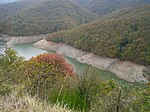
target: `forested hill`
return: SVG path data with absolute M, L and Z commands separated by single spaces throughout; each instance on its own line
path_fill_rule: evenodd
M 136 6 L 140 4 L 145 4 L 150 3 L 150 0 L 73 0 L 73 1 L 83 5 L 85 7 L 91 11 L 101 16 L 104 15 L 105 15 L 112 12 L 122 8 L 128 7 L 132 7 Z
M 74 4 L 72 1 L 68 0 L 24 0 L 9 4 L 0 5 L 0 33 L 4 33 L 6 34 L 18 36 L 19 35 L 35 35 L 49 33 L 65 29 L 68 29 L 73 27 L 84 23 L 88 23 L 97 18 L 98 16 L 87 9 L 77 4 Z
M 131 8 L 122 9 L 106 16 L 92 23 L 68 30 L 59 32 L 57 33 L 50 34 L 47 38 L 47 40 L 58 42 L 63 42 L 70 45 L 80 49 L 92 52 L 98 55 L 103 56 L 114 58 L 119 58 L 125 60 L 130 60 L 137 63 L 148 65 L 150 65 L 150 4 L 146 4 L 148 5 L 142 5 L 137 7 Z
M 0 21 L 5 20 L 8 18 L 11 18 L 12 17 L 18 12 L 32 6 L 36 1 L 37 0 L 26 0 L 28 1 L 24 0 L 20 1 L 22 0 L 12 3 L 2 4 L 0 6 Z
M 2 33 L 15 36 L 34 35 L 42 34 L 51 33 L 58 31 L 72 28 L 82 24 L 89 23 L 94 20 L 100 17 L 102 17 L 114 11 L 129 7 L 135 7 L 141 4 L 145 4 L 150 3 L 150 1 L 148 0 L 16 0 L 11 0 L 12 1 L 16 1 L 16 2 L 5 4 L 1 4 L 0 7 L 0 33 Z M 2 0 L 6 2 L 10 0 Z

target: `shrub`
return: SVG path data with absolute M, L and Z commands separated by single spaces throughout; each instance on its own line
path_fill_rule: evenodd
M 150 108 L 149 109 L 150 104 L 149 102 L 150 96 L 150 87 L 148 86 L 144 87 L 144 88 L 140 86 L 136 86 L 131 84 L 124 84 L 120 86 L 116 83 L 113 81 L 109 81 L 105 82 L 102 82 L 100 83 L 100 87 L 98 91 L 99 91 L 93 98 L 91 106 L 91 112 L 130 112 L 128 111 L 135 112 L 150 112 L 148 111 Z
M 74 76 L 74 72 L 72 66 L 66 62 L 64 58 L 58 55 L 54 54 L 42 54 L 44 55 L 40 55 L 29 60 L 24 62 L 24 63 L 19 69 L 17 74 L 20 76 L 20 81 L 18 81 L 24 85 L 25 85 L 25 91 L 26 91 L 32 95 L 36 95 L 40 98 L 44 99 L 48 99 L 49 95 L 53 90 L 55 87 L 59 89 L 60 89 L 61 85 L 66 84 L 64 83 L 68 81 L 66 80 L 70 80 L 70 77 Z
M 12 64 L 16 62 L 22 62 L 24 60 L 23 57 L 18 56 L 16 51 L 15 51 L 11 49 L 7 49 L 7 51 L 6 49 L 4 54 L 0 54 L 0 66 L 4 66 L 3 67 L 7 66 L 7 67 Z
M 71 65 L 68 64 L 61 56 L 54 54 L 44 54 L 33 58 L 27 61 L 13 61 L 5 66 L 0 65 L 0 95 L 2 96 L 8 94 L 14 90 L 18 93 L 17 95 L 24 97 L 24 93 L 28 94 L 33 97 L 37 96 L 38 98 L 55 104 L 59 102 L 63 105 L 71 108 L 75 110 L 83 111 L 87 112 L 91 111 L 92 112 L 114 112 L 119 111 L 124 112 L 128 112 L 129 110 L 133 112 L 148 112 L 150 105 L 149 101 L 150 99 L 150 86 L 148 85 L 142 87 L 129 84 L 125 84 L 121 85 L 118 84 L 113 81 L 103 81 L 93 75 L 94 71 L 90 71 L 88 70 L 83 74 L 78 77 L 73 77 L 75 76 Z M 31 109 L 44 109 L 48 108 L 44 106 L 44 108 L 37 105 L 31 106 L 33 105 L 25 105 Z M 0 98 L 0 108 L 5 108 Z M 0 61 L 9 62 L 4 56 Z M 20 101 L 20 98 L 12 101 L 18 104 L 19 103 L 15 101 Z M 18 57 L 14 58 L 18 60 Z M 25 100 L 22 97 L 21 100 Z M 13 57 L 9 59 L 14 59 Z M 12 110 L 8 110 L 8 112 Z M 34 103 L 36 102 L 31 102 Z
M 61 72 L 67 75 L 73 75 L 73 71 L 74 73 L 73 68 L 73 67 L 65 61 L 65 59 L 59 55 L 55 54 L 50 54 L 47 53 L 43 54 L 31 59 L 31 60 L 36 61 L 40 63 L 47 63 L 51 66 L 52 66 L 57 69 Z

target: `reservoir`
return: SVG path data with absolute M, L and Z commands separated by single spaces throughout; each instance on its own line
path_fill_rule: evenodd
M 6 47 L 5 42 L 0 40 L 0 54 L 1 54 L 5 51 Z
M 91 75 L 95 75 L 99 77 L 100 79 L 105 80 L 115 80 L 120 83 L 122 83 L 127 82 L 118 78 L 112 73 L 108 71 L 98 69 L 89 65 L 82 63 L 79 62 L 74 59 L 64 56 L 64 57 L 69 64 L 73 64 L 72 65 L 74 69 L 77 74 L 81 74 L 81 75 L 85 73 L 85 71 L 89 70 L 88 71 L 88 74 Z M 32 44 L 33 43 L 22 43 L 24 44 L 13 45 L 15 46 L 11 49 L 15 49 L 13 50 L 17 51 L 18 55 L 23 57 L 27 60 L 40 54 L 47 53 L 56 53 L 53 51 L 48 51 L 33 47 Z

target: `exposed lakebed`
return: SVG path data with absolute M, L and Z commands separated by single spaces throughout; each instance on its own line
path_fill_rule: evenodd
M 93 74 L 99 77 L 103 80 L 108 80 L 112 79 L 122 83 L 127 82 L 118 78 L 112 73 L 108 71 L 105 70 L 101 70 L 97 68 L 93 67 L 89 65 L 85 64 L 79 62 L 74 59 L 64 56 L 64 57 L 68 63 L 72 64 L 74 69 L 76 73 L 81 74 L 83 74 L 87 69 L 89 70 L 88 73 L 92 75 Z M 44 50 L 37 48 L 36 48 L 32 46 L 32 43 L 22 43 L 24 44 L 20 44 L 14 45 L 12 49 L 16 50 L 19 53 L 17 54 L 23 57 L 28 60 L 29 59 L 40 54 L 45 53 L 55 53 L 54 51 L 50 51 Z

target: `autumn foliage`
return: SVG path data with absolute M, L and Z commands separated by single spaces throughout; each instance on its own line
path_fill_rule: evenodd
M 74 73 L 74 71 L 72 65 L 68 64 L 65 59 L 61 56 L 57 54 L 53 54 L 45 53 L 43 54 L 36 56 L 38 57 L 33 57 L 31 60 L 42 63 L 46 63 L 53 67 L 59 71 L 66 75 L 72 76 Z
M 27 91 L 27 93 L 33 96 L 35 95 L 42 99 L 47 99 L 51 93 L 52 92 L 55 90 L 51 88 L 57 87 L 60 87 L 63 83 L 69 81 L 69 79 L 72 79 L 75 73 L 74 74 L 73 67 L 69 64 L 68 64 L 62 56 L 55 54 L 53 54 L 45 53 L 32 58 L 31 59 L 26 61 L 20 66 L 17 75 L 18 73 L 19 78 L 16 79 L 20 79 L 19 82 L 19 83 L 23 83 L 25 85 L 23 89 L 23 91 Z M 59 90 L 61 88 L 57 89 Z

